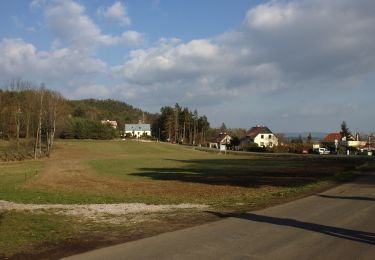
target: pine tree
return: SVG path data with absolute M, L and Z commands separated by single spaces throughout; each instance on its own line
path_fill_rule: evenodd
M 346 138 L 347 140 L 351 138 L 352 135 L 345 121 L 343 121 L 341 125 L 341 133 L 340 131 L 341 136 Z

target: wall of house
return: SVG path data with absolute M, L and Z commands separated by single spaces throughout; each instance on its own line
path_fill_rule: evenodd
M 141 137 L 144 133 L 148 136 L 151 136 L 151 131 L 140 131 L 134 130 L 134 136 L 137 138 Z M 129 131 L 131 130 L 127 131 L 125 131 L 125 134 L 128 134 L 129 133 L 133 135 L 133 130 Z
M 278 144 L 278 140 L 276 136 L 274 134 L 270 133 L 260 133 L 254 138 L 254 142 L 258 144 L 259 147 L 270 147 L 277 146 Z
M 349 147 L 362 147 L 366 146 L 366 143 L 368 142 L 364 141 L 341 141 L 341 144 L 344 145 L 348 146 Z

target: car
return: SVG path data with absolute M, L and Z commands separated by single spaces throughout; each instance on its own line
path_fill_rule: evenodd
M 324 148 L 316 148 L 315 150 L 314 148 L 314 153 L 320 154 L 322 155 L 326 154 L 330 154 L 330 151 L 328 149 Z

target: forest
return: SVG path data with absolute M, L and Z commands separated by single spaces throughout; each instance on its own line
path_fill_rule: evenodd
M 161 108 L 160 114 L 152 124 L 152 129 L 155 136 L 157 135 L 160 140 L 165 141 L 170 141 L 176 143 L 192 144 L 192 145 L 204 143 L 206 142 L 207 135 L 210 125 L 206 116 L 199 116 L 197 110 L 192 111 L 185 107 L 184 108 L 180 106 L 176 103 L 174 107 L 166 106 Z
M 177 104 L 173 107 L 167 106 L 162 107 L 159 113 L 150 113 L 134 107 L 124 102 L 109 99 L 105 100 L 86 99 L 82 100 L 68 100 L 59 93 L 49 89 L 42 84 L 38 85 L 28 81 L 20 80 L 13 80 L 6 83 L 0 90 L 0 139 L 7 141 L 6 143 L 11 144 L 15 151 L 26 151 L 29 157 L 35 158 L 45 156 L 49 156 L 52 150 L 55 137 L 69 139 L 111 139 L 120 137 L 124 130 L 125 123 L 137 123 L 141 121 L 151 124 L 153 138 L 171 142 L 197 145 L 205 142 L 210 132 L 210 125 L 206 116 L 199 115 L 197 110 L 192 111 L 186 107 L 182 107 Z M 110 125 L 102 124 L 100 120 L 113 120 L 117 122 L 119 128 L 113 129 Z

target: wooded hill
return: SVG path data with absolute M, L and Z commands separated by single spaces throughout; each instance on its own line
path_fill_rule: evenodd
M 95 120 L 110 120 L 117 121 L 118 125 L 118 129 L 123 132 L 125 123 L 132 124 L 144 119 L 145 123 L 153 123 L 158 116 L 157 114 L 146 112 L 132 106 L 124 102 L 114 100 L 110 99 L 105 100 L 87 99 L 81 100 L 68 100 L 67 102 L 69 106 L 69 114 L 73 117 L 77 118 L 77 117 L 86 119 Z

